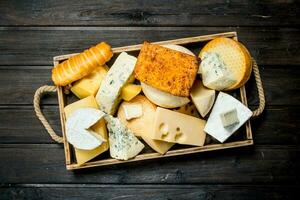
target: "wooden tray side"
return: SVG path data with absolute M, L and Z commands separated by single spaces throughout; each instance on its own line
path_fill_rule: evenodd
M 251 125 L 249 119 L 246 123 L 246 135 L 247 139 L 242 141 L 238 141 L 220 144 L 213 144 L 207 145 L 200 147 L 192 147 L 180 149 L 172 150 L 168 151 L 165 155 L 161 155 L 158 153 L 147 153 L 141 154 L 132 159 L 126 161 L 122 161 L 111 158 L 97 161 L 88 162 L 82 165 L 78 165 L 77 163 L 72 163 L 71 154 L 71 149 L 70 144 L 66 141 L 65 124 L 65 119 L 64 108 L 66 104 L 65 97 L 62 87 L 58 87 L 58 95 L 60 115 L 63 135 L 64 141 L 64 146 L 66 165 L 66 169 L 71 170 L 85 168 L 100 166 L 118 164 L 158 158 L 168 157 L 187 154 L 209 151 L 239 147 L 253 145 Z M 225 32 L 227 33 L 222 33 L 200 36 L 171 40 L 156 42 L 152 42 L 158 44 L 184 44 L 208 41 L 218 37 L 228 37 L 237 40 L 237 32 Z M 135 45 L 113 48 L 113 53 L 119 53 L 125 51 L 127 52 L 139 50 L 143 44 Z M 74 54 L 70 54 L 53 57 L 55 66 L 61 61 L 65 60 L 73 56 L 79 54 L 74 52 Z M 242 103 L 247 106 L 247 100 L 245 86 L 240 88 L 240 94 Z

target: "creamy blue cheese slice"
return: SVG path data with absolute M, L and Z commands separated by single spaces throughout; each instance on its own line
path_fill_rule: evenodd
M 204 52 L 201 58 L 200 69 L 204 86 L 208 87 L 208 88 L 220 91 L 229 87 L 236 83 L 237 81 L 233 73 L 225 64 L 217 53 L 211 52 Z
M 217 98 L 213 108 L 206 124 L 204 128 L 204 131 L 222 143 L 227 139 L 246 122 L 252 115 L 252 111 L 243 104 L 241 102 L 230 95 L 222 92 L 220 92 Z M 238 120 L 235 120 L 235 123 L 228 126 L 224 127 L 220 115 L 227 112 L 230 107 L 230 110 L 235 109 Z
M 122 52 L 118 57 L 112 66 L 109 70 L 106 76 L 102 82 L 96 96 L 96 100 L 101 110 L 102 110 L 108 114 L 114 114 L 117 106 L 120 102 L 121 101 L 120 94 L 122 87 L 129 81 L 134 69 L 137 60 L 136 57 L 129 55 L 125 52 Z
M 130 130 L 126 128 L 118 118 L 115 118 L 109 115 L 108 114 L 105 118 L 107 122 L 107 126 L 109 133 L 109 137 L 110 153 L 111 157 L 120 160 L 127 160 L 132 158 L 139 154 L 143 149 L 144 148 L 144 144 L 138 140 Z

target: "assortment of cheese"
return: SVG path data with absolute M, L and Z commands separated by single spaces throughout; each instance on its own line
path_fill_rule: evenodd
M 119 54 L 111 67 L 107 67 L 105 63 L 111 58 L 112 50 L 108 48 L 106 42 L 103 48 L 92 48 L 84 52 L 83 58 L 90 56 L 96 59 L 95 54 L 102 54 L 101 62 L 94 60 L 84 65 L 77 62 L 65 61 L 70 63 L 57 65 L 64 74 L 59 74 L 57 68 L 53 77 L 65 84 L 71 84 L 71 90 L 80 100 L 68 105 L 64 109 L 66 120 L 66 137 L 68 142 L 73 145 L 78 165 L 81 165 L 109 149 L 110 157 L 121 160 L 127 160 L 133 158 L 143 151 L 145 144 L 149 145 L 153 150 L 163 155 L 175 144 L 180 144 L 196 146 L 204 146 L 207 134 L 222 143 L 227 139 L 252 116 L 252 112 L 238 100 L 223 91 L 235 89 L 245 84 L 251 73 L 250 55 L 246 48 L 238 42 L 228 38 L 216 38 L 205 45 L 201 50 L 198 59 L 190 50 L 178 45 L 168 45 L 162 46 L 145 42 L 142 47 L 137 58 L 125 52 Z M 69 81 L 75 72 L 78 79 L 74 82 Z M 86 74 L 85 70 L 92 71 L 82 78 L 82 74 Z M 86 69 L 80 69 L 83 65 Z M 93 63 L 97 64 L 96 68 Z

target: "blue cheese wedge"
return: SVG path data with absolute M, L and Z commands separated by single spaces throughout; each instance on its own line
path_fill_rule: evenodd
M 96 96 L 96 100 L 99 105 L 100 109 L 107 113 L 113 115 L 115 112 L 117 107 L 121 100 L 120 94 L 121 92 L 122 87 L 130 81 L 137 59 L 133 56 L 129 55 L 125 52 L 122 52 L 118 57 L 112 66 L 109 70 L 106 76 L 102 82 Z
M 108 114 L 105 118 L 107 122 L 107 126 L 109 133 L 109 137 L 110 153 L 111 157 L 120 160 L 127 160 L 132 158 L 139 154 L 143 149 L 144 148 L 144 144 L 138 140 L 130 130 L 126 128 L 118 118 L 115 118 L 109 115 Z
M 252 111 L 243 104 L 241 102 L 230 95 L 222 92 L 220 92 L 217 98 L 213 108 L 206 124 L 204 128 L 204 131 L 222 143 L 227 139 L 246 122 L 252 115 Z M 235 109 L 238 120 L 232 120 L 236 122 L 236 123 L 224 127 L 220 115 L 221 115 L 228 112 L 228 108 L 230 108 L 230 110 Z
M 237 80 L 234 75 L 232 71 L 228 68 L 217 53 L 211 52 L 204 52 L 201 58 L 201 60 L 202 60 L 200 65 L 203 83 L 204 85 L 205 86 L 211 89 L 217 90 L 219 91 L 227 88 L 231 86 L 237 82 Z

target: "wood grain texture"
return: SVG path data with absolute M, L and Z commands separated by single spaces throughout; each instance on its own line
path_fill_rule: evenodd
M 297 1 L 282 1 L 278 0 L 272 1 L 225 1 L 221 0 L 209 1 L 198 1 L 188 0 L 182 1 L 178 0 L 172 1 L 164 1 L 154 0 L 150 1 L 142 0 L 132 1 L 128 0 L 124 1 L 119 0 L 107 1 L 100 1 L 92 0 L 87 3 L 84 1 L 75 1 L 43 0 L 39 1 L 29 0 L 25 1 L 9 0 L 2 0 L 0 4 L 0 25 L 15 25 L 24 26 L 32 25 L 36 26 L 40 25 L 45 26 L 72 26 L 76 25 L 87 26 L 180 26 L 294 26 L 299 25 L 299 12 L 300 6 Z
M 300 30 L 297 28 L 276 28 L 272 27 L 268 28 L 246 27 L 235 28 L 233 27 L 83 27 L 0 27 L 0 65 L 52 65 L 52 60 L 53 56 L 79 52 L 102 41 L 106 41 L 114 47 L 124 46 L 142 43 L 144 40 L 153 41 L 158 41 L 210 34 L 231 31 L 237 31 L 239 40 L 244 43 L 252 55 L 260 65 L 300 65 L 300 59 L 299 55 L 300 51 Z M 195 54 L 199 53 L 199 46 L 194 47 Z
M 206 184 L 211 183 L 225 184 L 234 183 L 279 184 L 299 183 L 299 171 L 300 163 L 299 158 L 300 149 L 296 146 L 266 146 L 256 145 L 252 147 L 239 148 L 239 150 L 233 149 L 195 154 L 142 162 L 92 168 L 73 172 L 65 170 L 63 150 L 61 145 L 53 144 L 29 144 L 9 145 L 1 144 L 0 149 L 0 183 L 97 183 L 106 184 L 110 183 L 121 184 L 133 183 L 140 184 L 144 183 L 151 184 L 158 183 L 165 184 L 169 183 L 176 184 Z
M 283 186 L 273 185 L 266 186 L 266 185 L 200 185 L 126 185 L 101 185 L 95 184 L 91 185 L 75 184 L 27 184 L 25 185 L 15 185 L 0 187 L 0 198 L 5 199 L 25 199 L 29 197 L 33 200 L 47 199 L 52 200 L 62 199 L 60 197 L 66 197 L 69 199 L 75 199 L 79 200 L 84 199 L 102 199 L 111 200 L 115 199 L 122 200 L 149 200 L 153 199 L 160 200 L 171 200 L 204 199 L 208 200 L 212 199 L 217 200 L 225 200 L 240 199 L 247 200 L 270 199 L 294 199 L 300 187 L 296 185 L 287 185 Z

